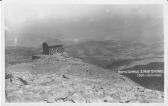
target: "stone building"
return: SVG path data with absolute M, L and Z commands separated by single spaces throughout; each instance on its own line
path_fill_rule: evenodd
M 55 54 L 60 53 L 62 54 L 64 51 L 63 45 L 60 45 L 59 43 L 59 45 L 55 43 L 42 42 L 44 43 L 42 44 L 43 50 L 43 54 L 46 55 L 51 55 Z

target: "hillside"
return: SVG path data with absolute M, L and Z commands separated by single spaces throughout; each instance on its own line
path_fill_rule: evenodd
M 163 42 L 162 44 L 159 40 L 157 43 L 145 44 L 141 42 L 129 41 L 121 41 L 111 40 L 107 40 L 105 41 L 88 41 L 73 45 L 66 47 L 66 51 L 72 56 L 75 57 L 80 58 L 86 62 L 109 69 L 114 69 L 124 65 L 130 65 L 138 61 L 143 61 L 143 60 L 147 61 L 151 61 L 151 60 L 163 62 Z
M 120 70 L 123 70 L 131 68 L 135 66 L 142 65 L 146 65 L 153 62 L 159 62 L 164 65 L 163 58 L 163 43 L 159 41 L 155 42 L 156 43 L 146 44 L 141 42 L 129 41 L 105 40 L 107 41 L 84 41 L 76 44 L 66 45 L 64 46 L 66 51 L 70 56 L 74 58 L 78 58 L 87 63 L 90 64 L 97 65 L 95 66 L 99 67 L 113 71 L 117 73 L 119 69 Z M 14 64 L 32 62 L 32 55 L 39 54 L 43 53 L 42 52 L 42 48 L 24 47 L 6 47 L 6 56 L 5 54 L 6 60 L 6 67 L 7 67 Z M 146 87 L 150 89 L 153 89 L 163 91 L 164 89 L 164 75 L 161 76 L 163 77 L 151 78 L 147 78 L 147 80 L 144 78 L 138 79 L 135 74 L 134 76 L 126 75 L 126 76 L 130 78 L 134 81 L 140 84 L 144 87 Z M 143 83 L 144 81 L 149 82 L 147 83 Z M 161 67 L 163 70 L 163 65 Z
M 123 70 L 131 68 L 135 66 L 139 66 L 139 69 L 144 70 L 155 70 L 159 69 L 164 70 L 163 50 L 163 42 L 160 41 L 156 41 L 150 44 L 142 43 L 144 42 L 128 41 L 107 40 L 105 41 L 88 41 L 71 46 L 67 48 L 67 52 L 71 54 L 73 57 L 77 57 L 88 63 L 93 64 L 97 66 L 117 72 L 120 70 Z M 164 74 L 163 74 L 159 77 L 153 76 L 155 77 L 145 77 L 141 78 L 137 77 L 137 74 L 123 74 L 126 76 L 130 78 L 137 83 L 147 88 L 152 89 L 163 91 L 164 89 Z M 151 68 L 146 67 L 142 67 L 142 65 L 147 65 L 154 62 L 160 63 L 162 64 L 161 66 L 155 65 L 155 67 L 149 67 Z M 138 69 L 134 69 L 135 71 Z
M 5 60 L 6 66 L 15 64 L 20 63 L 26 62 L 30 62 L 32 61 L 31 57 L 32 59 L 32 55 L 38 54 L 42 52 L 42 49 L 41 48 L 29 47 L 14 46 L 9 46 L 5 47 Z
M 28 63 L 24 63 L 13 65 L 8 66 L 6 70 L 6 102 L 43 102 L 50 103 L 59 102 L 82 103 L 108 102 L 117 103 L 122 103 L 135 102 L 146 103 L 153 102 L 151 103 L 159 102 L 163 102 L 163 92 L 147 89 L 130 80 L 130 79 L 124 76 L 112 71 L 86 63 L 79 59 L 70 57 L 66 54 L 62 55 L 42 56 L 41 59 L 33 61 Z

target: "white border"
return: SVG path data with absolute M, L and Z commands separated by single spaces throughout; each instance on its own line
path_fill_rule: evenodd
M 1 6 L 2 6 L 0 10 L 1 14 L 2 14 L 0 20 L 1 18 L 1 37 L 0 35 L 1 41 L 1 52 L 0 50 L 1 62 L 1 81 L 0 81 L 2 86 L 1 87 L 1 97 L 3 98 L 2 101 L 2 106 L 13 106 L 26 105 L 30 105 L 34 106 L 38 105 L 43 106 L 49 105 L 53 106 L 57 105 L 61 106 L 66 105 L 77 105 L 86 106 L 84 105 L 90 106 L 94 105 L 99 106 L 103 105 L 110 106 L 114 105 L 117 106 L 121 106 L 126 105 L 130 106 L 133 105 L 142 106 L 147 105 L 158 106 L 162 106 L 168 104 L 168 83 L 167 85 L 168 77 L 168 72 L 167 74 L 168 65 L 167 60 L 168 62 L 168 48 L 167 43 L 168 39 L 167 34 L 168 36 L 168 18 L 167 14 L 168 10 L 168 0 L 53 0 L 51 1 L 55 1 L 56 4 L 161 4 L 165 7 L 163 8 L 164 10 L 164 52 L 165 70 L 165 81 L 164 85 L 165 85 L 164 91 L 165 97 L 164 103 L 128 103 L 124 104 L 118 103 L 90 103 L 86 104 L 84 103 L 80 104 L 76 103 L 55 103 L 50 104 L 46 103 L 42 104 L 44 103 L 5 103 L 5 83 L 5 76 L 4 78 L 5 70 L 4 64 L 5 66 L 5 56 L 4 52 L 5 48 L 4 49 L 5 39 L 4 25 L 5 26 L 4 20 L 5 18 L 3 14 L 4 14 L 4 10 L 5 0 L 1 1 Z M 37 2 L 34 3 L 36 3 L 41 2 L 39 3 L 44 3 L 44 4 L 52 0 L 33 0 Z M 18 0 L 16 1 L 25 2 L 29 2 L 29 0 Z
M 165 98 L 164 101 L 167 105 L 168 103 L 168 71 L 167 73 L 168 65 L 168 35 L 167 37 L 168 33 L 168 0 L 166 2 L 165 0 L 164 7 L 164 18 L 163 22 L 164 28 L 164 68 L 165 72 L 164 75 L 165 79 L 164 86 L 164 95 L 165 93 L 164 98 Z
M 5 39 L 4 36 L 5 38 L 4 27 L 5 29 L 4 25 L 5 27 L 4 20 L 4 15 L 1 14 L 4 14 L 4 11 L 2 7 L 2 3 L 0 4 L 1 8 L 0 10 L 2 11 L 0 11 L 1 15 L 0 16 L 1 16 L 0 20 L 1 18 L 1 22 L 0 26 L 1 24 L 0 33 L 1 31 L 0 35 L 1 34 L 0 36 L 1 40 L 0 38 L 1 42 L 1 47 L 0 45 L 1 49 L 0 50 L 1 50 L 0 54 L 1 53 L 0 57 L 1 56 L 0 60 L 1 59 L 0 67 L 1 65 L 1 72 L 0 70 L 1 74 L 0 73 L 1 76 L 1 103 L 3 104 L 5 99 L 4 98 L 5 94 L 4 96 L 5 86 L 5 82 L 4 84 L 5 80 L 4 74 L 5 72 L 5 66 L 4 68 L 5 64 L 5 57 L 4 59 L 5 55 L 5 52 L 4 54 L 5 48 L 5 44 L 4 46 L 5 42 L 4 44 Z

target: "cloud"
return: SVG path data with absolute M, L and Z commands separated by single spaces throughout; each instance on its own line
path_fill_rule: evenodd
M 79 4 L 58 4 L 51 2 L 47 1 L 47 3 L 41 2 L 34 1 L 30 0 L 29 2 L 13 2 L 7 3 L 6 16 L 6 26 L 8 29 L 6 34 L 8 39 L 14 39 L 17 37 L 24 46 L 24 41 L 26 40 L 25 45 L 35 45 L 42 42 L 43 40 L 52 39 L 72 40 L 77 39 L 96 39 L 100 40 L 105 39 L 140 40 L 149 39 L 163 39 L 162 16 L 162 6 L 160 5 L 109 5 L 105 5 L 83 4 L 85 5 Z

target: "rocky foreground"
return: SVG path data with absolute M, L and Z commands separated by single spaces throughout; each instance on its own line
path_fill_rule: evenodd
M 129 103 L 129 102 L 133 103 L 137 102 L 138 103 L 150 103 L 163 102 L 164 97 L 163 92 L 147 89 L 135 83 L 128 78 L 121 75 L 117 73 L 92 65 L 83 62 L 79 59 L 69 57 L 69 56 L 54 55 L 52 56 L 43 56 L 39 59 L 34 61 L 35 62 L 18 64 L 7 67 L 6 72 L 6 90 L 6 102 L 40 102 L 53 103 L 57 102 L 76 103 L 95 103 L 99 102 L 122 103 Z

